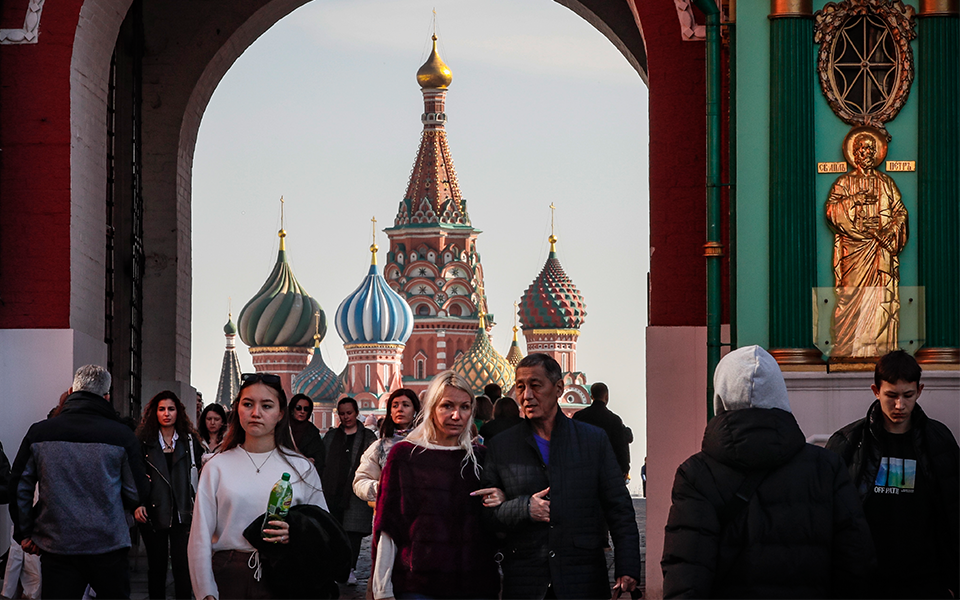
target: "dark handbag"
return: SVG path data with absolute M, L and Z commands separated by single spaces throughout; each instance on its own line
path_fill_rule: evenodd
M 326 510 L 314 505 L 296 505 L 291 507 L 286 520 L 290 527 L 289 544 L 264 542 L 260 531 L 266 513 L 255 518 L 242 534 L 260 554 L 260 560 L 263 570 L 263 580 L 276 598 L 339 598 L 339 589 L 335 582 L 346 582 L 352 565 L 352 554 L 349 539 L 342 527 Z

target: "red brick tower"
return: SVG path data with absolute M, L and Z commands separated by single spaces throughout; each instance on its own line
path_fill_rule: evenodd
M 420 392 L 434 375 L 452 366 L 458 357 L 472 346 L 480 321 L 479 314 L 486 311 L 482 268 L 476 248 L 476 239 L 480 231 L 472 227 L 464 200 L 461 194 L 446 135 L 444 105 L 447 89 L 452 80 L 451 72 L 438 55 L 434 34 L 432 54 L 416 74 L 424 96 L 423 130 L 420 145 L 404 198 L 400 203 L 394 226 L 385 230 L 390 240 L 384 275 L 390 286 L 406 299 L 414 314 L 414 329 L 403 354 L 403 385 Z M 487 314 L 487 327 L 492 326 L 492 315 Z

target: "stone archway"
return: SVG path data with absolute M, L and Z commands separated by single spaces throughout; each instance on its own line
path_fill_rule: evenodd
M 187 395 L 190 386 L 191 252 L 191 193 L 193 154 L 204 109 L 222 77 L 243 51 L 271 26 L 309 0 L 248 0 L 199 3 L 143 3 L 144 47 L 142 74 L 142 149 L 144 274 L 143 279 L 143 397 L 168 387 Z M 80 11 L 71 66 L 71 137 L 78 142 L 71 146 L 72 223 L 85 225 L 73 228 L 71 246 L 76 249 L 102 222 L 106 175 L 103 153 L 95 151 L 106 146 L 106 100 L 110 58 L 118 32 L 133 0 L 85 0 Z M 600 30 L 622 53 L 646 80 L 646 50 L 636 17 L 627 4 L 612 0 L 557 0 Z M 102 300 L 71 297 L 71 325 L 95 337 L 103 328 Z M 71 253 L 71 272 L 90 282 L 102 280 L 103 250 L 92 246 L 89 251 Z
M 29 423 L 41 419 L 77 365 L 105 361 L 104 272 L 105 268 L 106 114 L 110 60 L 120 28 L 133 0 L 66 0 L 45 3 L 35 35 L 20 46 L 1 46 L 5 80 L 16 84 L 0 89 L 3 157 L 0 167 L 0 367 L 8 398 L 29 400 L 5 404 L 0 436 L 8 447 L 15 447 Z M 704 397 L 703 343 L 699 341 L 705 320 L 702 245 L 704 238 L 704 181 L 696 165 L 704 165 L 703 46 L 683 40 L 697 37 L 686 0 L 557 0 L 599 29 L 624 55 L 650 86 L 650 187 L 651 261 L 648 336 L 648 395 L 660 406 L 648 443 L 685 451 L 698 443 L 700 429 L 683 402 Z M 186 397 L 190 394 L 191 176 L 193 150 L 202 113 L 221 77 L 252 41 L 307 0 L 144 0 L 143 125 L 144 268 L 143 395 L 168 387 Z M 648 523 L 655 509 L 665 515 L 671 474 L 652 468 L 649 487 L 660 495 L 648 505 Z M 5 3 L 5 17 L 33 6 L 26 0 Z M 649 549 L 658 554 L 654 536 Z

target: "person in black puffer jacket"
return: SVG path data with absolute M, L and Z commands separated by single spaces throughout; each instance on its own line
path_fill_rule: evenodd
M 855 597 L 864 594 L 875 563 L 870 533 L 857 496 L 842 461 L 830 452 L 807 443 L 790 409 L 785 383 L 776 361 L 758 345 L 732 351 L 718 365 L 714 376 L 716 417 L 708 423 L 701 449 L 678 468 L 672 494 L 672 503 L 666 528 L 662 561 L 664 597 L 808 598 Z
M 960 447 L 947 425 L 926 416 L 918 402 L 924 387 L 920 380 L 922 370 L 913 357 L 900 349 L 886 355 L 877 362 L 872 390 L 877 398 L 868 409 L 867 416 L 844 427 L 831 436 L 825 447 L 842 456 L 859 495 L 873 535 L 880 571 L 908 573 L 909 576 L 884 579 L 873 592 L 874 597 L 899 598 L 956 598 L 960 588 Z

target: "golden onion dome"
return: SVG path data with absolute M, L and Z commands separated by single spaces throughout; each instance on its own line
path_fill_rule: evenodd
M 433 34 L 433 48 L 431 53 L 427 60 L 420 68 L 417 73 L 417 80 L 421 88 L 437 88 L 444 89 L 448 87 L 452 81 L 452 72 L 439 56 L 437 49 L 437 37 Z

